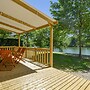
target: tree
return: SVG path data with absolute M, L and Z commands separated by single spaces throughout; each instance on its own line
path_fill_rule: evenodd
M 49 47 L 50 39 L 50 32 L 49 28 L 43 28 L 43 29 L 32 32 L 31 33 L 32 37 L 31 35 L 31 38 L 34 44 L 34 46 L 38 47 L 42 47 L 46 48 L 44 47 L 48 48 Z
M 4 30 L 0 29 L 0 35 L 1 41 L 4 45 L 5 44 L 4 39 L 10 36 L 11 33 Z
M 48 48 L 49 47 L 50 39 L 50 32 L 49 28 L 45 28 L 31 32 L 25 33 L 22 35 L 21 34 L 21 38 L 24 42 L 24 45 L 30 47 L 42 47 L 46 48 L 44 47 Z
M 0 38 L 4 38 L 2 39 L 9 37 L 11 33 L 12 32 L 10 32 L 0 29 Z
M 86 34 L 90 27 L 89 24 L 90 26 L 90 0 L 59 0 L 56 2 L 52 2 L 51 0 L 51 5 L 50 9 L 51 13 L 55 19 L 57 19 L 59 23 L 56 27 L 57 27 L 56 29 L 60 31 L 58 32 L 61 32 L 63 28 L 63 31 L 67 33 L 66 35 L 70 33 L 74 35 L 77 35 L 78 40 L 79 44 L 78 42 L 79 48 L 79 57 L 81 57 L 81 53 L 82 39 L 82 35 Z M 63 37 L 63 34 L 61 34 L 62 36 L 60 37 Z
M 23 40 L 24 46 L 30 47 L 30 33 L 28 32 L 20 35 L 21 40 Z

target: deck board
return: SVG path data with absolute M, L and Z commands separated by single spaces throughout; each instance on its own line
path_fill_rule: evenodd
M 20 77 L 5 81 L 1 82 L 0 83 L 0 90 L 90 90 L 90 81 L 78 76 L 76 76 L 72 74 L 66 72 L 53 68 L 49 67 L 51 68 L 47 68 L 40 70 L 38 70 L 34 73 L 26 75 Z
M 86 90 L 90 90 L 90 84 L 87 86 L 88 87 L 84 89 Z
M 88 81 L 78 90 L 85 90 L 86 87 L 87 89 L 87 87 L 90 83 L 90 81 Z M 89 87 L 89 89 L 90 89 L 90 88 Z

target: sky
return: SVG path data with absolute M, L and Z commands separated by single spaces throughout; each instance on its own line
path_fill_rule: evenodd
M 56 2 L 58 0 L 23 0 L 34 7 L 47 15 L 51 17 L 53 16 L 51 15 L 49 10 L 50 6 L 50 1 Z

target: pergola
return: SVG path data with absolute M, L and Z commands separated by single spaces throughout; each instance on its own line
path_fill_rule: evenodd
M 27 32 L 28 32 L 40 29 L 45 27 L 50 26 L 50 58 L 51 66 L 53 66 L 53 25 L 58 23 L 57 22 L 57 21 L 49 17 L 35 8 L 30 5 L 28 5 L 25 1 L 21 0 L 0 0 L 0 29 L 10 31 L 10 32 L 14 32 L 18 34 L 19 36 L 19 47 L 20 45 L 20 34 Z

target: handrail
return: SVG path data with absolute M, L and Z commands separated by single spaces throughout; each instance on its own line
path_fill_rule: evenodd
M 0 46 L 0 49 L 7 50 L 15 50 L 13 49 L 17 46 Z
M 48 50 L 49 51 L 51 49 L 47 48 L 36 48 L 24 47 L 25 48 L 28 50 L 28 49 L 35 50 Z M 21 48 L 23 48 L 22 46 Z
M 23 47 L 19 47 L 22 48 L 26 48 L 26 50 L 24 54 L 24 57 L 29 58 L 34 61 L 37 62 L 47 65 L 51 65 L 50 62 L 49 57 L 50 49 L 48 48 L 35 48 Z M 0 46 L 0 49 L 9 50 L 14 50 L 18 48 L 17 46 Z

